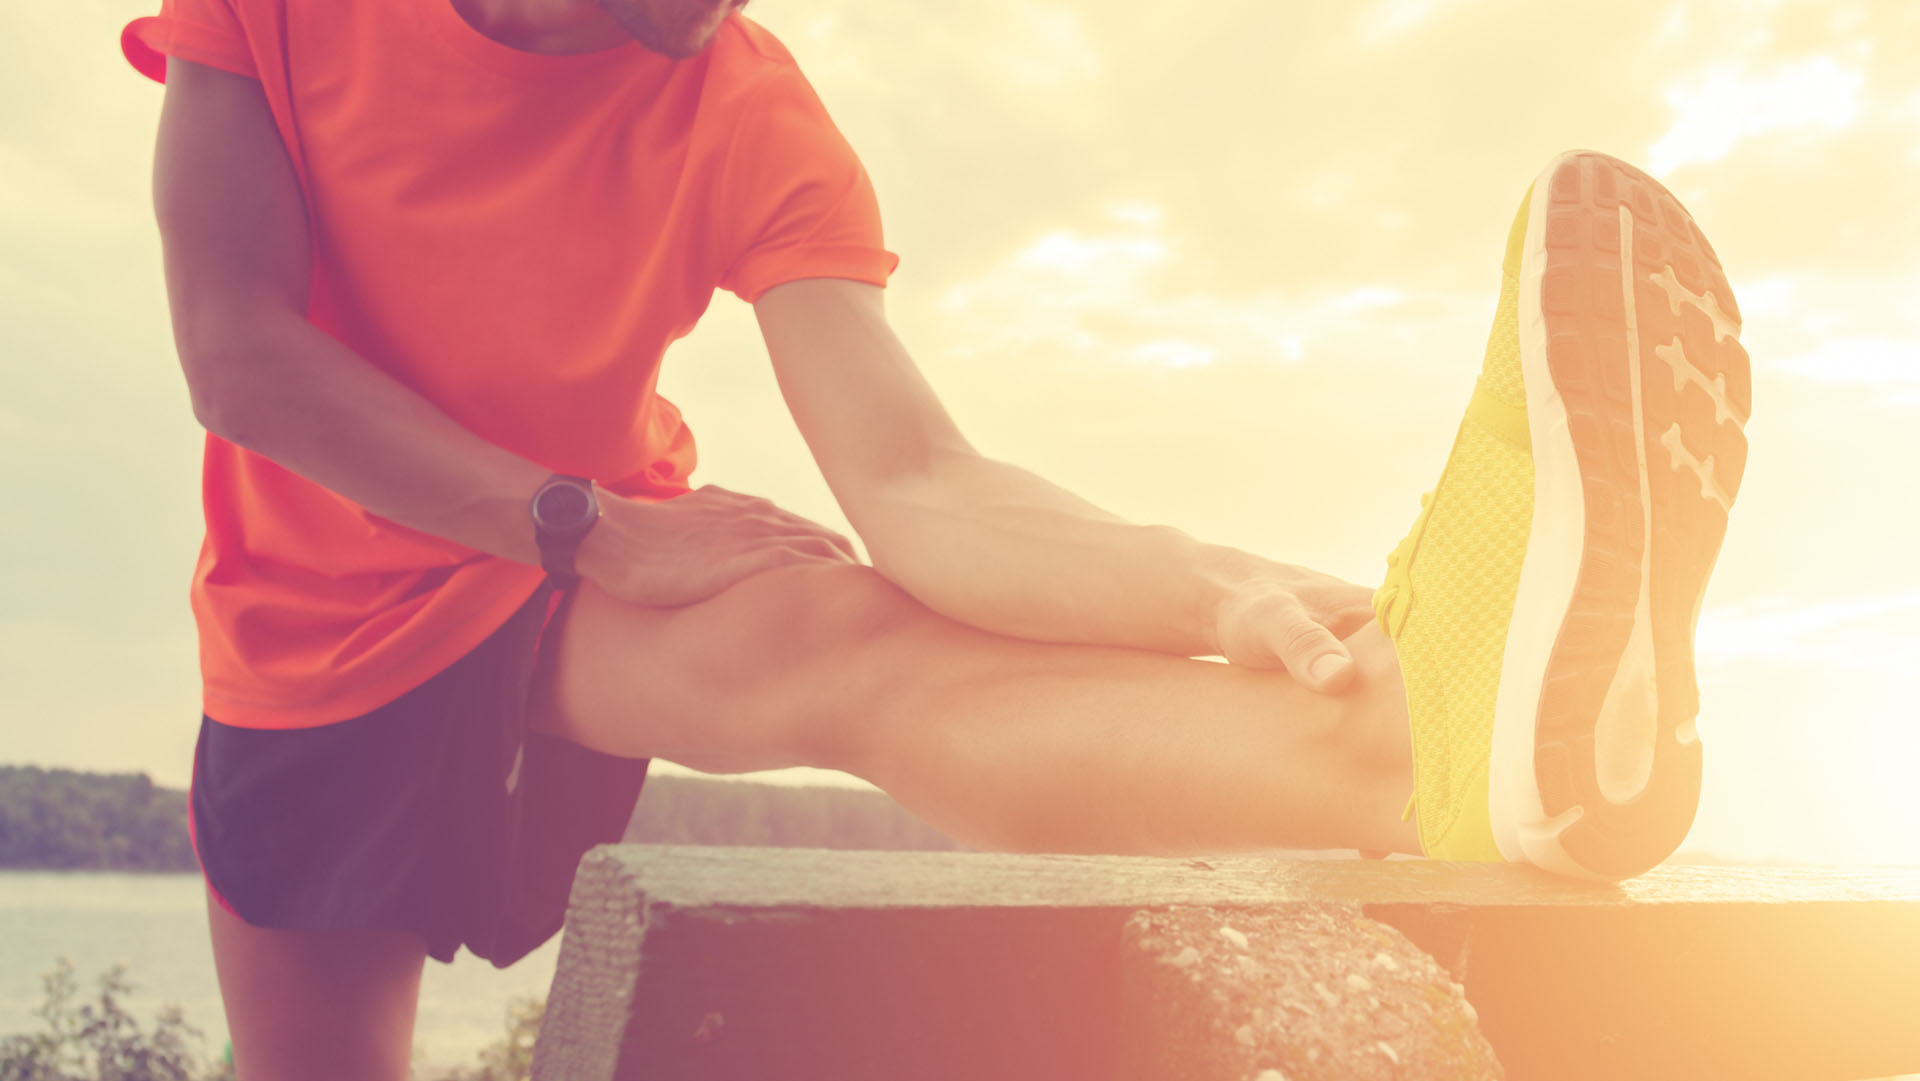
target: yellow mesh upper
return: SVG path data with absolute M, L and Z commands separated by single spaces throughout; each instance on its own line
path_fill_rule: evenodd
M 1532 498 L 1532 459 L 1468 421 L 1462 424 L 1409 573 L 1410 604 L 1395 641 L 1407 695 L 1416 769 L 1416 805 L 1421 835 L 1429 856 L 1452 859 L 1498 859 L 1487 820 L 1487 767 L 1501 660 L 1529 529 Z
M 1512 414 L 1478 400 L 1488 396 L 1525 416 L 1518 338 L 1519 258 L 1528 209 L 1524 200 L 1510 236 L 1501 292 L 1473 407 L 1462 421 L 1442 476 L 1407 539 L 1389 558 L 1389 574 L 1374 602 L 1382 624 L 1395 641 L 1409 709 L 1416 779 L 1414 798 L 1423 846 L 1428 856 L 1441 859 L 1500 860 L 1489 822 L 1487 769 L 1502 656 L 1529 530 L 1533 496 L 1533 460 L 1512 425 L 1496 426 L 1482 422 L 1494 412 Z
M 1490 334 L 1488 347 L 1480 379 L 1481 389 L 1508 404 L 1524 408 L 1525 398 L 1519 360 L 1518 333 L 1518 282 L 1516 277 L 1503 274 L 1501 294 Z

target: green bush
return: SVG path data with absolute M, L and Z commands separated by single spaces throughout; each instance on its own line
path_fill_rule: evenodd
M 99 978 L 96 996 L 83 1001 L 71 961 L 63 957 L 42 978 L 46 996 L 36 1013 L 44 1026 L 38 1031 L 0 1038 L 0 1081 L 234 1081 L 231 1061 L 209 1062 L 200 1052 L 205 1035 L 185 1020 L 177 1005 L 163 1006 L 151 1030 L 144 1030 L 122 1005 L 132 988 L 122 965 L 115 965 Z M 530 1081 L 533 1047 L 544 1016 L 544 1000 L 525 996 L 508 1004 L 505 1032 L 498 1041 L 479 1052 L 475 1065 L 435 1073 L 418 1081 Z
M 506 1030 L 501 1040 L 480 1051 L 477 1066 L 456 1069 L 434 1081 L 530 1081 L 533 1049 L 544 1015 L 544 1000 L 529 996 L 514 1000 L 507 1008 Z
M 45 1026 L 42 1030 L 0 1038 L 0 1081 L 211 1081 L 221 1075 L 207 1069 L 196 1050 L 204 1036 L 186 1022 L 177 1006 L 162 1007 L 152 1031 L 145 1031 L 121 1004 L 132 988 L 121 965 L 115 965 L 99 978 L 97 997 L 82 1000 L 71 962 L 64 957 L 42 978 L 46 997 L 36 1013 Z

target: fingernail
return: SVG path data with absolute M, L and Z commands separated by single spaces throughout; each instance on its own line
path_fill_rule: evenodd
M 1309 671 L 1313 680 L 1320 683 L 1326 683 L 1338 676 L 1350 663 L 1343 655 L 1330 653 L 1322 656 L 1311 662 Z

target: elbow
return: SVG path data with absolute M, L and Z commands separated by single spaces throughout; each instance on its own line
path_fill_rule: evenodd
M 881 527 L 860 532 L 872 568 L 879 577 L 937 614 L 962 623 L 985 627 L 981 620 L 991 620 L 992 587 L 978 578 L 951 547 L 943 543 L 946 523 L 891 523 L 892 528 Z
M 232 376 L 231 362 L 209 360 L 203 356 L 192 358 L 182 355 L 191 405 L 196 422 L 207 432 L 235 445 L 254 449 L 253 434 L 258 426 L 247 419 L 255 414 L 249 409 Z
M 856 529 L 866 550 L 867 559 L 872 568 L 880 577 L 926 606 L 941 611 L 942 584 L 937 554 L 929 549 L 928 538 L 913 531 L 912 524 L 880 515 L 855 522 Z
M 921 472 L 901 472 L 885 478 L 884 482 L 842 493 L 840 503 L 864 546 L 871 566 L 885 578 L 909 592 L 916 592 L 913 584 L 926 562 L 929 540 L 937 534 L 941 506 Z
M 928 607 L 936 607 L 937 589 L 933 588 L 934 584 L 926 581 L 917 573 L 918 569 L 910 560 L 904 561 L 869 547 L 869 561 L 873 570 L 878 576 Z
M 250 447 L 249 430 L 257 429 L 258 399 L 284 381 L 284 372 L 264 379 L 267 359 L 285 355 L 292 344 L 287 336 L 288 313 L 279 305 L 247 304 L 224 300 L 174 305 L 174 342 L 196 421 L 208 432 L 238 445 Z
M 234 411 L 231 404 L 232 394 L 214 373 L 214 365 L 201 358 L 191 358 L 183 352 L 182 359 L 191 405 L 196 422 L 209 433 L 225 438 L 229 437 L 231 415 Z
M 262 356 L 269 352 L 257 327 L 246 326 L 251 333 L 242 333 L 233 321 L 222 321 L 217 328 L 208 324 L 199 334 L 176 334 L 177 349 L 195 419 L 206 431 L 236 445 L 252 448 L 250 432 L 258 427 L 251 418 L 257 415 L 255 399 L 261 385 L 257 375 Z
M 999 467 L 964 445 L 936 448 L 921 458 L 899 462 L 864 485 L 835 493 L 867 550 L 869 562 L 885 578 L 945 615 L 952 606 L 968 607 L 967 598 L 979 588 L 963 570 L 969 562 L 955 550 L 966 546 L 962 539 L 979 526 L 978 509 L 995 500 Z
M 884 529 L 856 527 L 866 551 L 868 560 L 874 570 L 884 578 L 910 593 L 914 593 L 912 582 L 915 567 L 910 556 L 911 548 L 893 542 Z
M 199 425 L 211 434 L 224 436 L 224 408 L 219 397 L 205 379 L 188 378 L 188 389 L 194 418 Z

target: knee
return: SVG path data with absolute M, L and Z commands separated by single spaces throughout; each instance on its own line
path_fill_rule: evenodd
M 752 729 L 777 737 L 806 763 L 843 769 L 859 759 L 863 718 L 872 716 L 895 644 L 914 627 L 940 621 L 939 617 L 867 566 L 820 563 L 786 567 L 747 578 L 710 602 L 685 610 L 675 637 L 688 646 L 688 659 L 702 669 L 695 678 L 708 686 L 722 688 L 754 718 Z M 724 639 L 724 649 L 715 650 L 716 637 Z
M 742 621 L 746 644 L 767 669 L 803 672 L 814 666 L 840 662 L 917 622 L 936 616 L 868 566 L 820 563 L 786 567 L 749 578 L 728 592 L 750 617 Z

